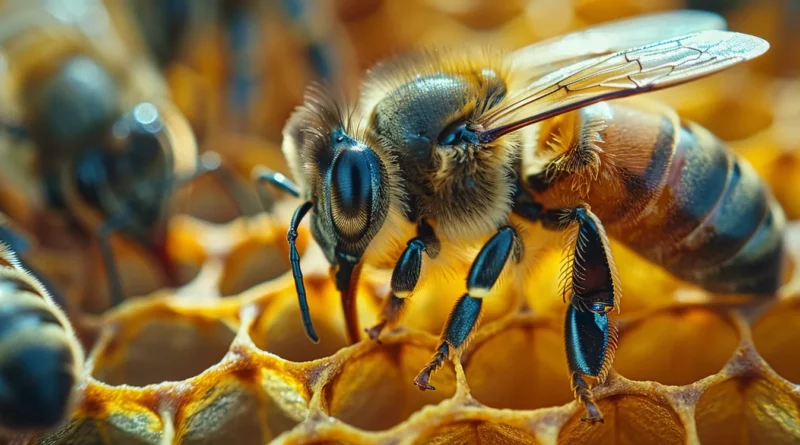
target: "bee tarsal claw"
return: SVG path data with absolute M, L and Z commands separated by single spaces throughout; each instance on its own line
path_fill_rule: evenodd
M 418 387 L 421 391 L 430 390 L 435 390 L 436 388 L 428 383 L 431 376 L 433 370 L 426 367 L 423 371 L 420 372 L 414 381 L 414 385 Z
M 372 327 L 364 330 L 366 332 L 370 339 L 379 343 L 382 343 L 379 338 L 382 332 L 387 324 L 387 320 L 384 320 Z
M 586 416 L 581 419 L 584 423 L 585 422 L 592 424 L 600 423 L 604 423 L 604 419 L 602 414 L 597 406 L 592 402 L 590 402 L 585 404 L 586 412 Z

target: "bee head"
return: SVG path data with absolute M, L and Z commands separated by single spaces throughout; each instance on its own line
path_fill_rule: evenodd
M 371 131 L 354 130 L 350 124 L 356 111 L 347 112 L 342 105 L 345 101 L 339 100 L 317 85 L 311 85 L 307 91 L 304 104 L 291 116 L 283 131 L 283 151 L 294 176 L 300 183 L 300 193 L 305 201 L 295 212 L 290 223 L 288 235 L 291 255 L 298 257 L 295 242 L 298 226 L 305 215 L 312 209 L 310 225 L 312 235 L 330 263 L 341 298 L 349 338 L 354 342 L 359 336 L 355 312 L 355 295 L 363 258 L 370 244 L 384 227 L 391 228 L 396 224 L 385 224 L 390 213 L 397 215 L 403 201 L 398 175 L 392 158 Z M 318 338 L 313 330 L 298 262 L 293 262 L 293 273 L 307 334 L 315 342 Z
M 367 249 L 370 242 L 382 228 L 389 212 L 392 191 L 396 188 L 390 173 L 391 163 L 380 149 L 378 142 L 368 134 L 352 129 L 349 124 L 349 114 L 342 109 L 342 101 L 337 101 L 326 92 L 315 86 L 308 90 L 305 104 L 290 118 L 284 131 L 283 149 L 296 178 L 300 179 L 305 198 L 313 202 L 314 211 L 311 217 L 312 233 L 332 264 L 357 263 Z
M 74 172 L 78 192 L 83 200 L 107 219 L 115 216 L 125 221 L 120 230 L 138 241 L 147 244 L 163 229 L 164 209 L 174 187 L 173 160 L 164 122 L 157 107 L 150 103 L 141 103 L 123 115 L 111 126 L 111 130 L 104 143 L 86 148 L 76 157 Z
M 110 72 L 93 58 L 83 55 L 77 55 L 66 59 L 26 81 L 24 99 L 29 104 L 28 111 L 33 133 L 39 140 L 42 147 L 51 156 L 58 156 L 65 152 L 71 152 L 101 134 L 120 114 L 120 87 Z

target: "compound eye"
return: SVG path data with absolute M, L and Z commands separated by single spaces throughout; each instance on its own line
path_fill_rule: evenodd
M 362 238 L 367 232 L 374 207 L 373 200 L 381 181 L 380 172 L 380 161 L 373 151 L 365 147 L 355 146 L 342 149 L 338 154 L 333 165 L 331 175 L 331 213 L 335 228 L 342 238 L 351 242 L 355 242 Z
M 167 139 L 163 121 L 157 108 L 149 103 L 141 103 L 115 123 L 112 129 L 113 139 L 112 148 L 101 151 L 103 169 L 107 176 L 107 183 L 103 185 L 106 190 L 114 195 L 118 202 L 140 226 L 148 228 L 159 223 L 163 206 L 172 189 L 172 163 L 171 152 L 166 145 Z

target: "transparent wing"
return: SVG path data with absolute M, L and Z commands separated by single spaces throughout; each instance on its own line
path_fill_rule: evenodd
M 509 59 L 517 71 L 525 73 L 530 76 L 536 76 L 552 71 L 565 64 L 583 59 L 607 54 L 675 37 L 708 30 L 724 30 L 727 26 L 725 19 L 715 13 L 692 10 L 683 10 L 664 13 L 651 14 L 609 22 L 568 34 L 555 37 L 526 46 L 512 53 Z
M 769 47 L 768 43 L 760 38 L 733 32 L 712 30 L 682 36 L 571 64 L 548 74 L 535 81 L 520 94 L 511 97 L 479 118 L 474 124 L 483 141 L 491 141 L 502 135 L 531 124 L 596 102 L 633 95 L 681 84 L 713 73 L 763 54 Z

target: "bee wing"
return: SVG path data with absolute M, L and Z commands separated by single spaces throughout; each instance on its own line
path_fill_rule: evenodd
M 535 81 L 520 94 L 509 98 L 497 107 L 484 114 L 474 123 L 482 141 L 487 142 L 517 129 L 596 102 L 639 94 L 684 83 L 713 73 L 763 54 L 770 47 L 767 42 L 757 37 L 726 31 L 710 30 L 669 39 L 604 56 L 593 58 L 568 65 L 546 75 Z
M 724 30 L 727 26 L 725 19 L 719 15 L 711 12 L 692 10 L 682 10 L 672 12 L 651 14 L 609 22 L 568 34 L 554 37 L 527 46 L 513 52 L 509 59 L 516 69 L 532 77 L 537 77 L 543 73 L 550 72 L 568 63 L 615 52 L 675 37 L 707 30 Z

